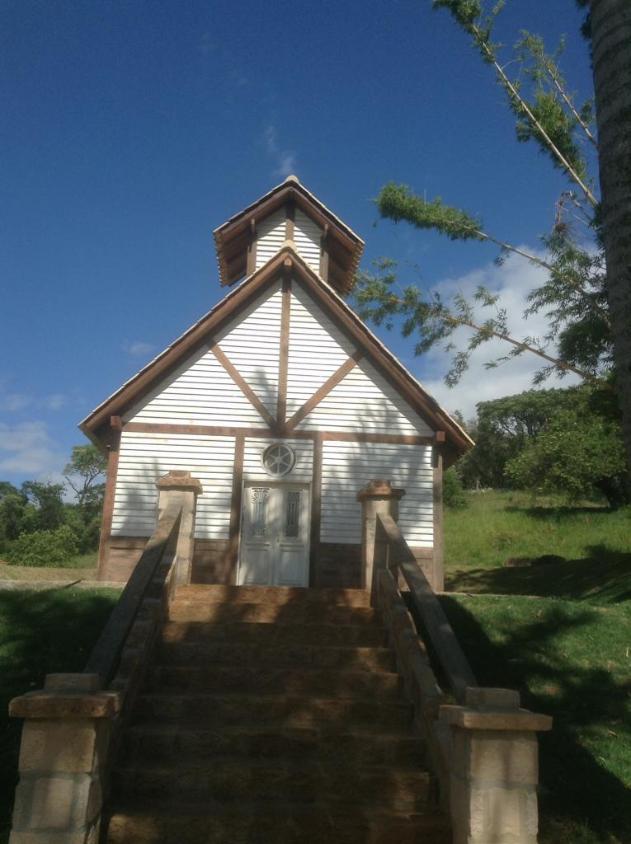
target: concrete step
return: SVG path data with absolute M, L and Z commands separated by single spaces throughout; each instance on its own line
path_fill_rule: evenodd
M 146 764 L 158 766 L 175 765 L 184 758 L 190 761 L 229 756 L 268 760 L 282 758 L 307 762 L 357 766 L 382 765 L 423 769 L 426 759 L 424 742 L 408 731 L 381 733 L 371 730 L 344 731 L 309 728 L 288 729 L 248 725 L 210 729 L 197 729 L 185 725 L 167 724 L 139 724 L 127 729 L 122 743 L 120 760 L 123 765 Z
M 286 646 L 301 645 L 324 646 L 383 647 L 387 645 L 387 632 L 382 628 L 371 625 L 296 623 L 278 624 L 237 621 L 208 623 L 190 621 L 166 622 L 162 631 L 162 641 L 168 642 L 179 641 L 220 641 L 228 643 L 252 642 L 258 645 L 281 645 Z
M 366 806 L 360 808 L 317 803 L 306 806 L 277 802 L 260 805 L 247 800 L 234 807 L 213 808 L 211 813 L 207 806 L 191 807 L 187 813 L 181 810 L 165 812 L 162 806 L 151 805 L 138 809 L 117 808 L 109 820 L 106 841 L 110 844 L 325 844 L 422 844 L 451 844 L 451 833 L 444 817 L 436 811 L 409 815 Z
M 350 769 L 336 764 L 317 764 L 291 759 L 255 760 L 242 757 L 224 757 L 220 759 L 190 761 L 183 758 L 178 765 L 162 767 L 145 765 L 119 766 L 114 769 L 111 780 L 114 799 L 124 795 L 125 799 L 158 801 L 166 805 L 177 806 L 206 802 L 209 808 L 214 804 L 236 803 L 244 801 L 279 801 L 305 804 L 321 802 L 351 806 L 386 806 L 391 812 L 424 812 L 431 800 L 431 777 L 427 772 L 406 768 L 371 766 Z
M 330 605 L 340 605 L 350 607 L 370 607 L 370 595 L 366 590 L 352 589 L 278 587 L 192 584 L 194 585 L 177 587 L 176 598 L 188 600 L 195 599 L 203 600 L 207 603 L 220 602 L 236 602 L 259 603 L 281 605 L 303 603 Z
M 208 728 L 242 725 L 272 725 L 276 728 L 323 728 L 343 731 L 368 727 L 380 733 L 396 732 L 403 727 L 411 728 L 412 709 L 409 704 L 392 701 L 382 702 L 375 699 L 342 699 L 309 697 L 297 695 L 263 695 L 259 697 L 253 695 L 221 694 L 148 693 L 139 696 L 134 711 L 135 723 L 166 722 L 200 726 Z
M 182 692 L 212 692 L 226 694 L 278 695 L 283 694 L 316 696 L 338 698 L 368 698 L 377 697 L 381 700 L 392 700 L 398 697 L 400 689 L 400 679 L 397 673 L 361 671 L 352 671 L 288 668 L 211 665 L 194 666 L 159 666 L 153 669 L 147 683 L 148 690 L 167 692 L 171 690 Z
M 178 597 L 169 607 L 169 619 L 173 621 L 187 622 L 212 622 L 216 623 L 237 622 L 256 622 L 271 623 L 281 626 L 295 624 L 314 624 L 323 623 L 335 625 L 357 625 L 374 624 L 379 620 L 375 610 L 369 607 L 361 607 L 319 604 L 306 601 L 301 601 L 295 604 L 267 604 L 255 602 L 207 602 L 203 598 L 189 599 Z
M 352 646 L 327 646 L 303 644 L 259 644 L 255 642 L 207 641 L 201 639 L 197 641 L 163 641 L 157 653 L 157 661 L 161 664 L 198 665 L 203 666 L 228 664 L 246 667 L 266 666 L 285 667 L 300 666 L 304 668 L 329 669 L 346 669 L 352 671 L 395 671 L 396 663 L 392 652 L 389 648 Z

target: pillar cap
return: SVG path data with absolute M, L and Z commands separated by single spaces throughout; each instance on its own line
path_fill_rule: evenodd
M 110 690 L 102 690 L 90 693 L 82 692 L 78 690 L 50 690 L 46 689 L 30 692 L 11 700 L 9 706 L 9 715 L 14 718 L 37 719 L 51 720 L 56 719 L 71 720 L 78 719 L 109 719 L 115 717 L 121 710 L 121 698 L 118 692 Z
M 357 495 L 357 500 L 362 501 L 368 499 L 373 499 L 386 500 L 390 499 L 399 500 L 406 494 L 404 488 L 397 488 L 393 487 L 391 481 L 380 479 L 373 479 L 366 484 L 366 486 L 361 489 Z
M 191 473 L 187 471 L 172 470 L 158 480 L 157 484 L 158 490 L 169 490 L 192 491 L 196 495 L 202 495 L 203 489 L 200 480 L 191 476 Z
M 513 711 L 507 710 L 488 710 L 472 709 L 465 706 L 449 705 L 441 705 L 439 712 L 439 720 L 454 727 L 470 730 L 534 732 L 551 730 L 552 726 L 552 717 L 544 714 L 536 713 L 521 708 Z

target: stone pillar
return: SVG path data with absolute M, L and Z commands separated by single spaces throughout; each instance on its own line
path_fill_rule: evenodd
M 8 711 L 12 717 L 24 718 L 19 763 L 20 779 L 16 790 L 10 844 L 98 844 L 105 778 L 105 771 L 113 719 L 121 707 L 117 692 L 99 690 L 98 675 L 82 674 L 53 674 L 47 676 L 43 690 L 28 693 L 11 701 Z
M 192 566 L 194 550 L 194 536 L 196 505 L 197 496 L 202 494 L 203 490 L 199 480 L 191 476 L 190 472 L 172 470 L 166 475 L 160 478 L 157 484 L 159 492 L 159 513 L 161 514 L 168 508 L 182 508 L 182 514 L 178 542 L 176 551 L 175 586 L 186 585 L 191 582 Z
M 377 576 L 376 569 L 386 561 L 376 559 L 375 535 L 377 515 L 390 515 L 396 522 L 398 518 L 398 503 L 405 493 L 403 489 L 393 487 L 390 481 L 377 479 L 368 482 L 366 486 L 358 493 L 357 498 L 362 503 L 362 588 L 370 590 L 374 595 Z
M 537 732 L 551 729 L 552 717 L 521 709 L 518 692 L 503 689 L 467 688 L 464 706 L 445 705 L 440 708 L 440 720 L 450 725 L 452 733 L 452 749 L 450 761 L 450 809 L 453 832 L 453 844 L 536 844 L 538 831 L 538 745 Z

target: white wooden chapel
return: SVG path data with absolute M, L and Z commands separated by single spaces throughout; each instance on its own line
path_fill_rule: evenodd
M 203 484 L 197 506 L 193 582 L 309 586 L 360 586 L 361 518 L 357 493 L 371 479 L 384 478 L 405 489 L 398 517 L 405 537 L 435 588 L 442 589 L 442 470 L 473 444 L 467 435 L 360 320 L 342 298 L 351 291 L 364 242 L 292 176 L 214 231 L 222 285 L 233 288 L 215 307 L 87 417 L 80 429 L 109 454 L 98 572 L 104 580 L 126 580 L 157 523 L 157 479 L 171 470 L 187 470 Z

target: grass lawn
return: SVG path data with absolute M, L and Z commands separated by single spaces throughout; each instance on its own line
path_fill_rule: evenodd
M 631 506 L 614 511 L 591 503 L 572 508 L 549 496 L 536 499 L 524 492 L 489 491 L 467 494 L 467 508 L 460 510 L 445 510 L 445 555 L 446 565 L 452 578 L 457 572 L 502 566 L 507 559 L 523 557 L 535 558 L 552 553 L 567 560 L 596 560 L 616 562 L 622 556 L 628 560 L 631 553 Z
M 120 593 L 116 589 L 83 590 L 69 588 L 41 591 L 0 591 L 0 842 L 4 844 L 8 839 L 11 806 L 16 779 L 20 732 L 20 723 L 8 718 L 7 711 L 9 700 L 18 695 L 41 687 L 46 673 L 82 671 L 89 653 Z
M 631 840 L 631 510 L 612 511 L 586 506 L 571 509 L 549 499 L 535 503 L 527 496 L 493 492 L 470 496 L 470 508 L 446 513 L 446 563 L 448 588 L 468 593 L 443 598 L 445 608 L 481 684 L 520 689 L 526 706 L 554 716 L 554 731 L 541 735 L 541 844 L 629 844 Z M 535 558 L 553 554 L 562 560 L 519 568 L 500 566 L 510 556 Z

